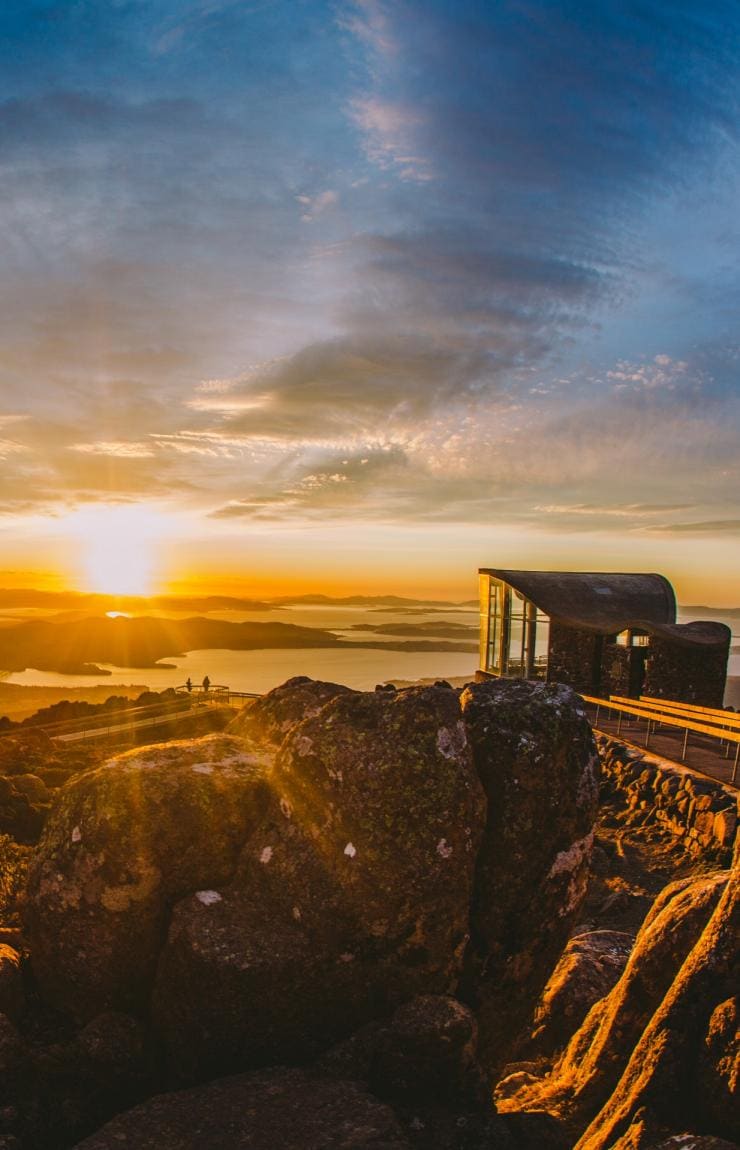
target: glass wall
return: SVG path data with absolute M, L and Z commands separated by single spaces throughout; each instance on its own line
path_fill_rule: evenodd
M 546 678 L 549 635 L 549 618 L 538 610 L 535 605 L 509 586 L 491 576 L 481 575 L 480 580 L 481 627 L 480 664 L 483 671 L 508 677 L 537 678 Z

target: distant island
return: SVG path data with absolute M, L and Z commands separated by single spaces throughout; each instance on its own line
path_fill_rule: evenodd
M 415 652 L 444 652 L 475 653 L 477 643 L 435 641 L 423 638 L 404 642 L 356 641 L 343 639 L 328 630 L 279 622 L 234 622 L 198 617 L 181 620 L 143 616 L 132 618 L 122 615 L 112 618 L 105 616 L 59 621 L 31 620 L 0 628 L 0 668 L 7 672 L 16 672 L 31 668 L 68 674 L 109 674 L 98 664 L 112 664 L 119 667 L 143 669 L 166 666 L 160 660 L 202 649 L 249 650 L 284 648 L 365 648 Z
M 405 598 L 392 595 L 332 597 L 321 594 L 311 594 L 260 599 L 224 595 L 188 596 L 157 596 L 153 597 L 117 596 L 67 591 L 43 591 L 34 589 L 0 588 L 0 610 L 22 608 L 72 610 L 93 612 L 158 610 L 207 612 L 219 610 L 252 611 L 268 611 L 293 606 L 367 607 L 372 609 L 395 610 L 453 610 L 478 608 L 477 600 L 459 602 Z

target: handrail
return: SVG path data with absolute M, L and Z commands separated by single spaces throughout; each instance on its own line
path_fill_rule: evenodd
M 137 726 L 158 725 L 155 721 L 168 722 L 189 713 L 191 702 L 201 704 L 204 700 L 212 704 L 229 704 L 232 699 L 260 698 L 260 694 L 234 691 L 227 686 L 215 685 L 207 692 L 200 688 L 195 699 L 190 697 L 190 693 L 176 688 L 176 696 L 161 700 L 156 703 L 89 714 L 44 724 L 22 724 L 0 732 L 0 738 L 23 735 L 30 732 L 43 732 L 53 739 L 67 739 L 69 735 L 79 735 L 83 737 L 89 732 L 98 733 L 113 729 L 118 730 Z
M 648 746 L 650 735 L 650 723 L 656 724 L 660 722 L 668 726 L 672 726 L 684 731 L 684 739 L 681 760 L 685 759 L 688 743 L 689 732 L 694 732 L 737 744 L 731 783 L 735 784 L 740 756 L 740 731 L 728 730 L 696 723 L 681 716 L 585 695 L 581 695 L 583 700 L 596 706 L 597 710 L 595 722 L 598 722 L 598 712 L 601 707 L 619 712 L 620 717 L 618 723 L 617 733 L 621 732 L 621 714 L 629 714 L 647 720 L 647 728 L 645 746 Z
M 740 714 L 734 711 L 728 711 L 722 708 L 711 708 L 675 700 L 664 700 L 649 696 L 640 696 L 639 701 L 641 705 L 647 705 L 696 713 L 711 717 L 716 716 L 719 722 L 740 723 Z M 617 696 L 609 696 L 613 699 L 617 699 Z
M 82 715 L 68 719 L 44 724 L 22 724 L 7 731 L 0 732 L 1 735 L 16 735 L 29 732 L 42 731 L 46 733 L 96 721 L 104 718 L 109 719 L 146 715 L 154 711 L 169 711 L 173 714 L 185 713 L 181 703 L 178 707 L 179 698 L 176 703 L 173 699 L 140 707 L 122 708 L 112 711 L 102 711 L 93 715 Z
M 705 723 L 726 729 L 740 729 L 740 714 L 720 712 L 715 715 L 691 709 L 684 709 L 679 705 L 671 703 L 663 706 L 639 700 L 639 705 L 650 709 L 656 714 L 668 714 L 684 716 L 688 719 L 697 721 L 702 719 Z M 628 702 L 628 700 L 617 696 L 609 696 L 613 702 Z

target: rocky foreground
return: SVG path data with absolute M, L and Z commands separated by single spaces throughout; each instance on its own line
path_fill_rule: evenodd
M 582 922 L 607 857 L 593 847 L 598 808 L 598 754 L 579 699 L 566 687 L 506 681 L 359 693 L 340 686 L 293 679 L 240 713 L 228 732 L 132 750 L 72 776 L 55 794 L 41 839 L 30 855 L 22 898 L 22 925 L 0 947 L 0 1150 L 133 1147 L 163 1150 L 403 1150 L 569 1150 L 654 1150 L 675 1146 L 720 1150 L 738 1140 L 738 865 L 681 878 L 662 891 L 638 932 Z

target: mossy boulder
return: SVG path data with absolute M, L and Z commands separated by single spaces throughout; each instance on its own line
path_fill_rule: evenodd
M 244 842 L 267 805 L 270 757 L 239 738 L 215 736 L 148 747 L 117 756 L 96 770 L 77 777 L 63 789 L 29 869 L 23 918 L 35 976 L 47 1001 L 85 1021 L 106 1010 L 140 1008 L 146 998 L 166 930 L 171 903 L 193 891 L 229 881 Z
M 372 1020 L 383 1019 L 417 996 L 463 1000 L 477 1014 L 489 1073 L 523 1017 L 532 1010 L 582 895 L 595 807 L 596 775 L 590 731 L 573 692 L 524 683 L 484 684 L 459 694 L 445 685 L 363 693 L 298 679 L 282 686 L 265 699 L 262 719 L 250 719 L 250 734 L 213 736 L 130 751 L 69 782 L 62 790 L 29 874 L 24 921 L 34 973 L 44 999 L 82 1021 L 110 1012 L 130 1012 L 152 1023 L 173 1081 L 184 1082 L 280 1062 L 309 1060 Z M 404 1056 L 410 1082 L 413 1058 L 435 1032 L 411 1013 Z
M 485 816 L 485 800 L 471 761 L 456 695 L 447 689 L 430 688 L 398 693 L 342 693 L 288 732 L 277 755 L 272 780 L 276 800 L 246 846 L 232 883 L 213 891 L 208 907 L 191 898 L 177 906 L 159 969 L 154 1010 L 172 1060 L 182 1074 L 212 1072 L 224 1066 L 258 1064 L 289 1050 L 293 1058 L 316 1050 L 420 992 L 446 993 L 456 984 L 469 934 L 468 918 L 476 855 Z

